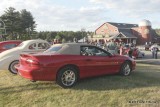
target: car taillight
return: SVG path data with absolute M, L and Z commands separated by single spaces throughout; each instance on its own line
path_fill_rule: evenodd
M 31 65 L 39 65 L 39 62 L 36 61 L 31 59 L 27 59 L 26 62 Z

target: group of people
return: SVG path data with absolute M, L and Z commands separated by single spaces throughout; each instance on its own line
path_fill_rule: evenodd
M 122 43 L 118 43 L 118 45 L 116 42 L 112 41 L 107 43 L 96 42 L 92 42 L 89 44 L 95 45 L 108 51 L 114 54 L 127 55 L 132 58 L 144 57 L 145 53 L 141 52 L 140 52 L 138 48 L 136 48 L 134 44 L 128 44 L 128 47 L 126 47 L 127 45 Z M 158 50 L 159 51 L 157 47 L 153 47 L 151 50 L 152 54 L 152 58 L 153 58 L 157 59 L 158 54 Z
M 111 41 L 107 43 L 96 42 L 92 42 L 89 44 L 95 45 L 101 48 L 110 52 L 110 53 L 123 55 L 126 54 L 124 55 L 128 54 L 128 56 L 133 56 L 131 55 L 132 53 L 131 52 L 127 53 L 129 52 L 125 53 L 124 45 L 126 44 L 122 43 L 117 43 L 113 41 Z
M 139 56 L 139 52 L 137 48 L 136 48 L 134 44 L 129 44 L 121 43 L 117 43 L 113 41 L 111 41 L 107 43 L 94 42 L 93 44 L 93 42 L 89 44 L 95 45 L 110 52 L 111 53 L 115 54 L 126 55 L 132 58 L 138 58 Z M 141 56 L 144 57 L 144 55 Z

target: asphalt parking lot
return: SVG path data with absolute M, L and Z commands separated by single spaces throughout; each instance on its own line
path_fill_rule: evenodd
M 158 53 L 157 57 L 158 55 L 157 59 L 152 58 L 152 54 L 151 51 L 147 51 L 143 50 L 141 51 L 145 53 L 145 57 L 143 58 L 141 58 L 135 59 L 137 63 L 146 63 L 151 64 L 160 65 L 160 52 L 158 52 Z

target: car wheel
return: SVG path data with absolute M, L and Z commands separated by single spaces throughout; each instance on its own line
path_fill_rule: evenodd
M 14 74 L 17 74 L 17 71 L 15 67 L 19 62 L 18 60 L 11 62 L 11 64 L 9 66 L 9 71 Z
M 131 67 L 130 63 L 126 61 L 126 62 L 123 63 L 121 67 L 120 74 L 124 76 L 127 76 L 131 74 Z
M 73 67 L 65 67 L 63 68 L 58 72 L 57 77 L 57 84 L 64 88 L 69 88 L 75 85 L 77 81 L 78 77 L 78 73 L 76 69 Z

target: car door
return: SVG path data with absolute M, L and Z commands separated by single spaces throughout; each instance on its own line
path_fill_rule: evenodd
M 87 76 L 95 76 L 105 74 L 111 74 L 117 72 L 118 63 L 116 59 L 108 52 L 107 52 L 104 50 L 100 48 L 93 46 L 82 46 L 81 49 L 81 55 L 84 56 L 84 71 L 86 72 L 82 72 Z

